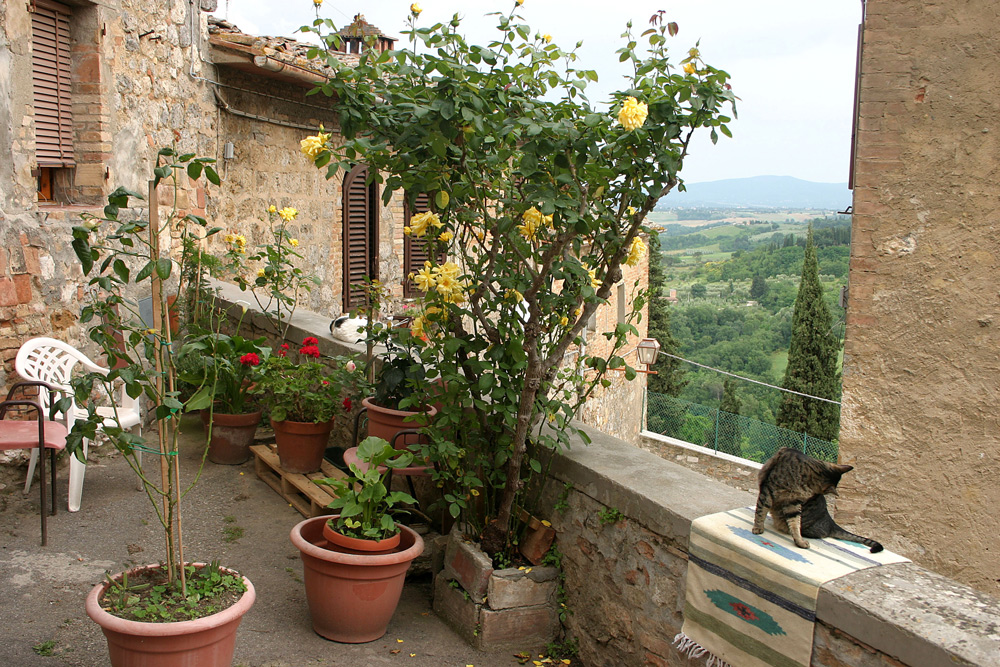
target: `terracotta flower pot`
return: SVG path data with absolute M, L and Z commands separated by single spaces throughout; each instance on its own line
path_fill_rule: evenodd
M 285 472 L 305 474 L 320 470 L 324 452 L 335 421 L 312 423 L 314 422 L 276 421 L 272 419 L 271 424 L 274 430 L 280 464 Z
M 302 521 L 291 530 L 291 541 L 300 551 L 304 567 L 306 595 L 315 632 L 325 638 L 344 643 L 361 643 L 373 641 L 384 635 L 399 600 L 406 573 L 412 560 L 423 552 L 423 539 L 409 527 L 401 526 L 401 545 L 387 554 L 355 554 L 341 553 L 323 537 L 323 526 L 331 517 L 319 516 Z
M 229 667 L 232 663 L 237 629 L 243 617 L 255 602 L 255 590 L 250 581 L 243 577 L 247 589 L 236 604 L 218 613 L 198 619 L 164 623 L 140 622 L 118 618 L 102 609 L 99 600 L 111 583 L 105 582 L 94 587 L 86 599 L 87 615 L 101 627 L 107 639 L 111 667 L 174 667 L 187 664 L 192 667 Z M 129 571 L 136 572 L 149 568 L 159 569 L 157 564 Z
M 405 449 L 411 444 L 427 442 L 425 437 L 411 434 L 400 436 L 397 440 L 396 435 L 399 431 L 419 428 L 423 425 L 417 420 L 405 421 L 410 416 L 421 414 L 421 412 L 390 409 L 375 404 L 370 397 L 362 399 L 362 404 L 367 408 L 368 426 L 368 435 L 383 438 L 397 449 Z M 430 421 L 437 413 L 437 409 L 429 405 L 424 412 Z
M 333 546 L 346 553 L 386 553 L 393 550 L 399 545 L 401 538 L 401 532 L 382 540 L 362 539 L 349 536 L 339 532 L 331 524 L 332 519 L 323 524 L 323 537 Z
M 236 465 L 241 464 L 249 460 L 251 454 L 250 449 L 258 426 L 261 420 L 262 412 L 258 411 L 252 413 L 238 414 L 227 414 L 216 412 L 211 415 L 212 429 L 209 443 L 208 458 L 212 463 L 227 465 Z M 201 410 L 201 418 L 207 434 L 210 418 L 210 410 Z

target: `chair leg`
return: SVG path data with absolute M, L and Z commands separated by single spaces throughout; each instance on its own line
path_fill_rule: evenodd
M 138 449 L 137 458 L 137 464 L 140 470 L 142 470 L 142 451 Z M 142 491 L 144 487 L 141 477 L 137 477 L 136 490 Z M 141 421 L 137 426 L 138 431 L 138 435 L 141 439 L 142 435 L 142 426 Z
M 43 547 L 47 546 L 47 523 L 46 500 L 46 484 L 45 457 L 43 453 L 39 457 L 40 485 L 39 483 L 40 493 L 41 534 L 41 544 Z
M 30 487 L 32 483 L 34 472 L 36 467 L 39 454 L 39 450 L 37 448 L 33 448 L 30 454 L 29 465 L 24 490 L 25 495 L 30 492 Z
M 56 500 L 57 492 L 57 476 L 56 453 L 55 449 L 50 449 L 51 479 L 51 514 L 54 516 L 57 512 L 57 504 Z
M 86 464 L 82 462 L 74 455 L 70 455 L 70 466 L 68 488 L 68 510 L 71 512 L 76 512 L 80 510 L 82 495 L 82 491 L 86 470 Z M 84 458 L 87 459 L 89 452 L 89 439 L 83 439 L 83 450 Z

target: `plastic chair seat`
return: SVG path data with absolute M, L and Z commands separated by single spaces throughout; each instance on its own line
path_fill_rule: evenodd
M 27 449 L 38 449 L 38 423 L 34 420 L 28 421 L 0 420 L 0 450 Z M 48 449 L 61 450 L 65 449 L 68 431 L 62 423 L 49 420 L 44 420 L 44 429 L 45 447 Z

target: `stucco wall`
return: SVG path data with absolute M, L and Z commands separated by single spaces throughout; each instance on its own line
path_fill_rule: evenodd
M 997 177 L 1000 97 L 1000 39 L 996 32 L 1000 9 L 994 0 L 949 3 L 912 0 L 868 0 L 865 24 L 843 385 L 840 460 L 857 467 L 845 480 L 841 516 L 860 531 L 932 568 L 988 592 L 1000 592 L 996 566 L 1000 544 L 1000 420 L 997 403 L 1000 372 L 1000 301 L 997 284 L 1000 181 Z

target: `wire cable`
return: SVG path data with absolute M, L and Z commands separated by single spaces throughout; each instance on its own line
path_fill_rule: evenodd
M 840 406 L 840 402 L 834 400 L 807 394 L 788 389 L 741 376 L 689 360 L 678 356 L 663 352 L 659 354 L 703 368 L 732 377 L 763 386 L 784 392 L 833 404 Z

